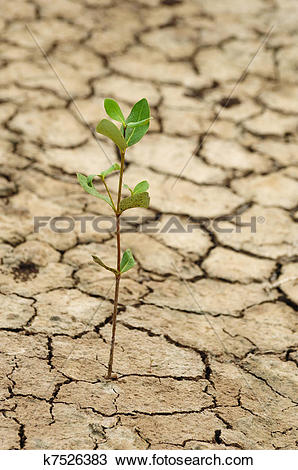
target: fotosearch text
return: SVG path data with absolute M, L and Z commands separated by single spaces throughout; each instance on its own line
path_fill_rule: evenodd
M 216 232 L 221 233 L 240 233 L 245 229 L 249 229 L 251 233 L 257 233 L 257 225 L 266 223 L 264 216 L 252 216 L 248 219 L 244 219 L 242 215 L 229 215 L 212 218 L 203 217 L 195 218 L 190 218 L 186 221 L 174 215 L 169 217 L 166 221 L 161 220 L 157 217 L 121 217 L 120 222 L 121 232 L 128 232 L 155 233 L 191 233 L 197 230 L 202 230 L 211 229 Z M 116 232 L 116 222 L 114 217 L 106 216 L 61 216 L 57 217 L 43 216 L 34 216 L 34 232 L 39 233 L 41 229 L 46 227 L 53 232 L 60 233 L 69 233 L 75 230 L 81 233 L 86 233 L 90 228 L 94 231 L 99 233 Z

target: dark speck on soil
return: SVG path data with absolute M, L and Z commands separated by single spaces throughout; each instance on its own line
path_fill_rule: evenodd
M 26 281 L 35 277 L 39 271 L 39 269 L 34 263 L 30 262 L 20 262 L 18 266 L 12 268 L 14 279 L 22 282 Z
M 223 107 L 229 108 L 234 106 L 237 105 L 238 105 L 242 102 L 236 97 L 232 98 L 222 98 L 219 102 L 219 104 Z

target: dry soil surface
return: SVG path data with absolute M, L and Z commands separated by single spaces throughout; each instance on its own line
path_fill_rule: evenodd
M 1 151 L 0 200 L 0 295 L 1 299 L 0 334 L 0 444 L 2 449 L 294 449 L 297 433 L 294 418 L 297 401 L 297 328 L 297 257 L 298 126 L 297 29 L 298 7 L 297 0 L 180 0 L 35 0 L 6 2 L 1 11 L 0 124 Z M 123 248 L 132 248 L 139 266 L 123 276 L 115 364 L 118 380 L 109 382 L 104 379 L 108 357 L 114 280 L 91 261 L 91 253 L 100 256 L 108 263 L 115 263 L 115 239 L 112 232 L 93 230 L 91 218 L 111 214 L 104 202 L 85 194 L 76 181 L 75 173 L 96 174 L 118 159 L 116 149 L 106 140 L 94 140 L 91 130 L 104 114 L 102 102 L 108 96 L 118 99 L 126 114 L 133 103 L 146 95 L 154 117 L 150 132 L 139 145 L 128 150 L 125 182 L 132 185 L 146 178 L 151 183 L 151 209 L 133 211 L 133 216 L 149 216 L 163 227 L 177 219 L 184 227 L 204 216 L 210 223 L 186 232 L 123 233 Z M 83 233 L 78 219 L 71 233 L 56 233 L 47 224 L 38 232 L 34 231 L 33 216 L 71 217 L 88 215 L 90 219 Z M 219 216 L 229 216 L 218 225 L 213 221 Z M 114 195 L 117 179 L 109 178 Z M 255 220 L 256 232 L 249 224 Z

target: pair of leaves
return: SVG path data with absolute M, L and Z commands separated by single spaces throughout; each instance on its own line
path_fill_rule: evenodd
M 121 200 L 120 204 L 120 208 L 121 212 L 131 208 L 137 207 L 141 207 L 148 208 L 150 201 L 149 193 L 146 191 L 149 189 L 149 185 L 148 181 L 144 180 L 136 185 L 132 190 L 128 185 L 124 184 L 125 188 L 129 189 L 131 196 L 125 198 Z
M 126 121 L 121 109 L 118 103 L 114 99 L 107 98 L 104 102 L 104 106 L 107 113 L 110 117 L 120 123 L 125 127 L 131 128 L 138 127 L 148 124 L 148 121 L 151 120 L 149 106 L 150 105 L 146 106 L 145 99 L 140 100 L 134 107 L 131 112 L 129 117 Z M 136 116 L 137 121 L 130 121 Z M 147 116 L 143 118 L 137 118 L 141 115 L 141 116 Z
M 124 153 L 127 147 L 131 146 L 138 142 L 145 135 L 149 128 L 150 118 L 150 109 L 147 100 L 144 98 L 137 102 L 133 107 L 127 119 L 125 120 L 124 116 L 117 102 L 109 98 L 104 100 L 104 106 L 107 113 L 111 118 L 121 123 L 121 130 L 112 122 L 106 119 L 101 120 L 97 126 L 96 130 L 97 132 L 110 138 L 119 148 L 122 153 Z
M 120 213 L 128 209 L 136 207 L 142 207 L 147 208 L 149 207 L 150 199 L 149 195 L 147 191 L 149 187 L 149 183 L 146 181 L 142 181 L 136 185 L 134 189 L 129 188 L 129 186 L 123 185 L 131 191 L 131 196 L 122 199 L 120 203 Z M 90 194 L 105 201 L 114 209 L 113 203 L 109 196 L 104 195 L 98 192 L 95 188 L 93 184 L 93 179 L 97 176 L 101 177 L 102 181 L 108 175 L 115 171 L 119 171 L 120 167 L 118 163 L 115 163 L 109 168 L 98 175 L 94 174 L 88 176 L 78 173 L 77 176 L 78 181 L 85 191 Z
M 123 253 L 122 259 L 120 265 L 120 272 L 121 274 L 127 271 L 133 267 L 136 264 L 131 251 L 132 250 L 128 249 Z M 117 270 L 106 265 L 101 259 L 94 255 L 92 255 L 93 260 L 103 268 L 112 272 L 116 275 L 119 274 Z
M 77 177 L 78 181 L 85 191 L 90 194 L 96 197 L 105 201 L 106 202 L 113 208 L 113 204 L 111 200 L 108 196 L 100 194 L 95 188 L 93 184 L 93 179 L 98 175 L 89 175 L 87 178 L 84 174 L 77 173 Z

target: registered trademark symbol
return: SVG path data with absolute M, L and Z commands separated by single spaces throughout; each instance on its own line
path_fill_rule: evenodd
M 257 217 L 257 221 L 259 224 L 263 224 L 265 221 L 265 217 L 261 216 L 259 216 Z

